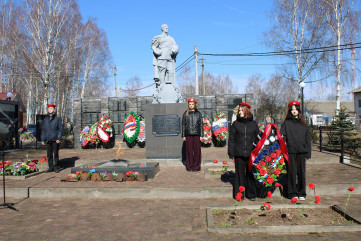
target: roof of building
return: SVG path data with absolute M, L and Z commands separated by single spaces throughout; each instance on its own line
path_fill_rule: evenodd
M 11 101 L 18 102 L 19 104 L 20 110 L 21 112 L 25 112 L 25 108 L 21 99 L 21 97 L 19 93 L 17 92 L 11 92 L 13 95 L 10 100 Z M 8 99 L 7 94 L 10 92 L 0 92 L 0 100 L 5 100 L 7 101 Z
M 361 92 L 361 86 L 359 87 L 358 87 L 350 91 L 350 93 L 356 93 Z
M 321 102 L 313 101 L 306 101 L 305 104 L 306 111 L 313 114 L 323 113 L 327 115 L 332 117 L 335 116 L 336 112 L 336 102 L 334 101 L 319 101 Z M 354 106 L 354 102 L 350 101 L 344 101 L 342 102 L 341 103 L 341 108 L 346 108 L 346 112 L 350 114 L 354 114 L 355 113 Z

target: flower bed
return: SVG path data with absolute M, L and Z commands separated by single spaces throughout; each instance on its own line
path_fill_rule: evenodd
M 4 175 L 11 179 L 24 179 L 34 175 L 36 175 L 40 173 L 38 168 L 37 166 L 38 160 L 34 158 L 34 159 L 31 160 L 29 159 L 25 161 L 22 160 L 17 162 L 5 161 L 4 164 L 4 168 L 1 160 L 0 162 L 0 176 Z M 46 157 L 45 157 L 40 161 L 44 160 L 44 162 L 45 162 L 44 158 L 46 159 Z
M 344 215 L 340 208 L 336 206 L 319 205 L 315 206 L 302 207 L 302 213 L 306 218 L 301 217 L 296 205 L 273 205 L 271 209 L 258 212 L 260 206 L 252 205 L 243 207 L 219 207 L 207 208 L 207 219 L 208 231 L 212 232 L 227 233 L 294 233 L 317 232 L 336 232 L 361 231 L 360 221 L 348 215 Z M 253 215 L 256 211 L 258 215 Z

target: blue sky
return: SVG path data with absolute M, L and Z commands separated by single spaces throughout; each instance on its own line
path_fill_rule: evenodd
M 126 1 L 107 0 L 103 1 L 95 0 L 79 0 L 78 4 L 84 20 L 90 17 L 98 18 L 98 26 L 106 32 L 114 63 L 117 67 L 117 86 L 124 86 L 126 81 L 135 76 L 140 77 L 144 86 L 153 82 L 153 74 L 151 41 L 154 36 L 161 33 L 161 25 L 165 23 L 169 25 L 169 35 L 173 37 L 179 46 L 179 53 L 177 57 L 177 64 L 180 64 L 193 54 L 194 46 L 198 45 L 198 51 L 205 53 L 230 53 L 263 52 L 269 50 L 261 44 L 263 33 L 271 26 L 266 12 L 271 9 L 272 1 L 268 0 L 247 1 L 243 0 L 231 0 L 227 1 L 209 0 L 192 1 L 188 0 L 176 1 L 161 0 L 157 1 L 142 0 Z M 238 88 L 238 92 L 243 93 L 249 76 L 255 73 L 260 73 L 266 77 L 274 73 L 275 66 L 270 65 L 274 60 L 270 58 L 238 58 L 211 57 L 203 56 L 206 62 L 205 70 L 216 75 L 221 74 L 229 74 L 234 83 Z M 143 94 L 150 95 L 154 92 L 149 87 Z M 194 70 L 194 61 L 188 65 Z M 251 65 L 257 62 L 267 65 Z M 109 83 L 113 85 L 113 78 L 109 78 Z

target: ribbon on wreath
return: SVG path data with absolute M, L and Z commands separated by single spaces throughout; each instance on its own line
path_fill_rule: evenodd
M 248 166 L 248 168 L 251 172 L 251 168 L 254 161 L 259 152 L 262 148 L 263 147 L 265 142 L 268 138 L 268 137 L 271 132 L 273 126 L 276 130 L 278 141 L 280 145 L 280 150 L 281 150 L 284 157 L 288 163 L 288 165 L 290 165 L 288 155 L 287 148 L 285 143 L 281 135 L 279 130 L 275 124 L 273 123 L 271 123 L 267 125 L 263 133 L 262 137 L 258 143 L 255 148 L 252 152 L 249 159 Z

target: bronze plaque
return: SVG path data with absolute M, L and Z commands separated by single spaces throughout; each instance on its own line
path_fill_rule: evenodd
M 177 115 L 172 114 L 174 115 L 155 115 L 152 119 L 152 133 L 156 136 L 170 136 L 179 135 L 181 131 L 180 126 L 180 117 Z

